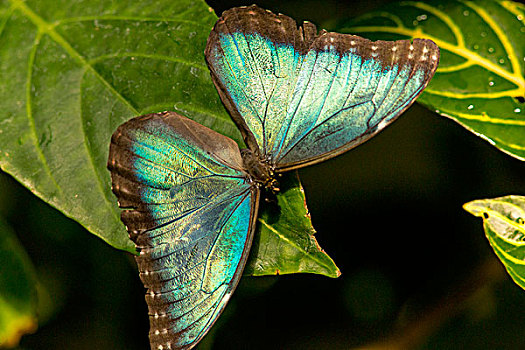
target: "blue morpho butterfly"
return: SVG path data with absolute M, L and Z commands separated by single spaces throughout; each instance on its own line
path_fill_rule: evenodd
M 205 55 L 214 82 L 222 100 L 242 134 L 248 149 L 240 150 L 234 141 L 174 112 L 167 112 L 140 116 L 121 125 L 112 136 L 108 163 L 114 191 L 123 209 L 122 220 L 140 251 L 137 261 L 141 278 L 147 290 L 146 298 L 149 308 L 151 349 L 190 349 L 205 335 L 226 305 L 241 276 L 252 241 L 261 188 L 276 186 L 275 174 L 319 162 L 343 153 L 375 135 L 407 108 L 423 90 L 435 72 L 439 58 L 439 49 L 432 41 L 417 39 L 413 41 L 373 42 L 357 36 L 317 31 L 313 24 L 305 22 L 299 29 L 292 18 L 262 10 L 255 5 L 227 10 L 215 25 L 208 39 Z

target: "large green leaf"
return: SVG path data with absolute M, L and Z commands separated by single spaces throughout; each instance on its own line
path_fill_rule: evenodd
M 389 40 L 411 38 L 428 38 L 434 40 L 441 50 L 440 64 L 433 79 L 418 100 L 420 102 L 444 116 L 451 118 L 500 149 L 520 159 L 525 160 L 525 77 L 525 6 L 511 1 L 448 1 L 402 1 L 344 23 L 339 28 L 342 32 L 353 33 L 373 39 L 384 39 Z
M 116 248 L 134 252 L 134 248 L 119 217 L 120 213 L 110 186 L 110 177 L 106 167 L 110 137 L 119 124 L 136 115 L 167 110 L 175 110 L 242 143 L 240 135 L 224 108 L 212 83 L 203 55 L 207 37 L 217 17 L 203 1 L 190 0 L 142 2 L 110 1 L 0 0 L 0 111 L 0 166 L 40 197 Z M 310 252 L 311 224 L 302 226 L 304 232 L 282 242 L 266 234 L 257 239 L 261 245 L 290 244 Z M 282 265 L 285 259 L 267 254 L 262 260 L 281 261 L 280 269 L 289 273 L 305 271 L 304 266 L 311 266 L 311 258 L 304 255 L 290 266 Z M 282 201 L 288 205 L 278 220 L 289 220 L 297 214 L 284 212 L 303 206 L 304 193 Z M 294 225 L 276 223 L 272 230 L 283 230 Z M 281 255 L 282 249 L 264 250 Z M 317 272 L 323 274 L 324 264 Z
M 276 196 L 276 201 L 269 201 L 262 204 L 258 219 L 258 235 L 255 239 L 247 266 L 244 273 L 253 276 L 287 274 L 300 272 L 321 274 L 334 278 L 340 276 L 340 271 L 330 257 L 322 250 L 314 236 L 316 232 L 313 228 L 305 200 L 304 191 L 301 185 L 297 173 L 283 175 L 280 179 L 280 195 Z
M 2 114 L 0 122 L 0 166 L 36 194 L 117 248 L 135 251 L 120 220 L 115 198 L 111 192 L 109 175 L 106 165 L 110 137 L 118 125 L 131 117 L 153 111 L 175 109 L 219 130 L 234 134 L 234 128 L 218 99 L 202 56 L 207 35 L 216 17 L 202 1 L 163 1 L 130 3 L 126 1 L 36 1 L 1 0 L 0 45 L 0 109 Z
M 37 304 L 36 279 L 32 264 L 25 251 L 9 227 L 0 219 L 0 348 L 16 346 L 23 334 L 34 332 L 37 326 L 36 314 Z
M 465 210 L 476 216 L 483 218 L 483 224 L 486 236 L 499 259 L 503 262 L 508 272 L 517 284 L 525 290 L 525 197 L 521 196 L 507 196 L 491 199 L 475 200 L 464 205 Z

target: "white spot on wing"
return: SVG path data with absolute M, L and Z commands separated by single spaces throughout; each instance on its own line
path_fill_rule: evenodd
M 388 122 L 386 120 L 382 120 L 378 125 L 377 127 L 377 131 L 379 131 L 383 129 L 387 126 Z

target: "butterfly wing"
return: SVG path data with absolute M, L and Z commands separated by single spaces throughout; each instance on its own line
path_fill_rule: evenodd
M 247 144 L 251 149 L 269 157 L 280 171 L 289 170 L 327 159 L 356 146 L 376 134 L 403 112 L 410 105 L 426 86 L 436 70 L 439 58 L 439 49 L 432 41 L 419 39 L 390 42 L 380 41 L 373 42 L 357 36 L 317 31 L 313 24 L 306 22 L 299 29 L 294 20 L 284 15 L 277 15 L 254 6 L 227 10 L 217 22 L 208 39 L 206 57 L 215 84 L 223 101 L 243 133 Z
M 147 289 L 146 299 L 150 318 L 150 338 L 152 349 L 188 349 L 194 346 L 206 333 L 224 308 L 240 277 L 251 244 L 259 194 L 258 189 L 249 184 L 243 171 L 240 151 L 234 141 L 173 112 L 138 117 L 123 124 L 113 133 L 108 163 L 112 178 L 113 190 L 119 200 L 119 206 L 128 209 L 122 212 L 122 220 L 140 251 L 137 261 L 141 279 Z

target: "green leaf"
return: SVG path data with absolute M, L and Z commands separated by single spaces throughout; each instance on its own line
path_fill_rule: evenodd
M 106 166 L 110 137 L 119 124 L 134 116 L 162 110 L 175 110 L 239 141 L 239 134 L 224 109 L 212 84 L 203 54 L 207 37 L 216 17 L 211 9 L 202 1 L 181 0 L 177 1 L 167 0 L 150 2 L 102 1 L 97 2 L 41 0 L 0 0 L 0 111 L 0 166 L 37 195 L 115 247 L 133 252 L 134 248 L 120 220 L 120 211 L 111 190 L 109 173 Z
M 334 278 L 340 276 L 340 271 L 331 258 L 322 250 L 314 236 L 316 232 L 312 225 L 305 198 L 304 192 L 298 176 L 295 172 L 291 174 L 284 174 L 280 179 L 280 194 L 276 196 L 277 203 L 270 201 L 263 204 L 258 217 L 258 230 L 244 274 L 253 276 L 287 274 L 294 273 L 311 273 L 320 274 Z
M 490 142 L 501 150 L 521 160 L 525 160 L 525 104 L 522 100 L 525 96 L 525 6 L 511 1 L 449 1 L 404 1 L 392 4 L 378 11 L 364 15 L 345 23 L 341 27 L 342 32 L 358 34 L 375 40 L 379 39 L 390 40 L 413 38 L 427 38 L 433 40 L 442 49 L 439 67 L 433 79 L 418 100 L 431 109 L 456 121 L 469 130 Z
M 109 173 L 106 166 L 110 138 L 117 126 L 134 116 L 166 110 L 175 110 L 241 143 L 242 138 L 224 108 L 212 83 L 203 54 L 208 35 L 217 18 L 213 12 L 203 1 L 187 0 L 162 0 L 149 3 L 141 2 L 131 5 L 126 1 L 85 2 L 78 0 L 58 3 L 54 0 L 0 0 L 0 75 L 3 79 L 0 89 L 0 166 L 40 197 L 116 248 L 136 252 L 120 219 L 120 212 L 111 189 Z M 335 276 L 337 268 L 329 258 L 315 249 L 314 231 L 309 219 L 295 220 L 294 215 L 305 215 L 304 195 L 297 181 L 277 199 L 283 207 L 277 219 L 264 212 L 262 218 L 272 226 L 258 225 L 262 235 L 256 239 L 265 247 L 264 256 L 256 258 L 258 268 L 252 274 L 274 274 L 277 268 L 283 273 L 312 272 Z M 286 246 L 297 249 L 293 254 L 281 248 Z M 282 232 L 288 228 L 296 229 L 289 234 Z M 282 236 L 269 235 L 270 229 Z
M 525 197 L 513 195 L 491 199 L 475 200 L 464 205 L 464 209 L 476 216 L 483 218 L 483 224 L 486 236 L 490 243 L 495 253 L 505 266 L 508 272 L 515 282 L 525 290 Z
M 9 227 L 0 219 L 0 348 L 16 346 L 23 334 L 35 332 L 37 325 L 36 314 L 37 308 L 36 279 L 32 264 L 29 258 L 21 245 Z

